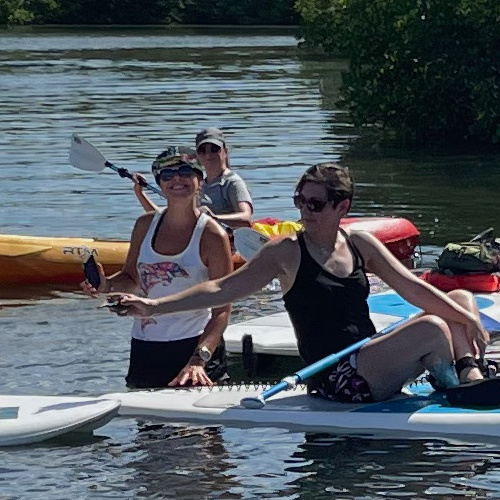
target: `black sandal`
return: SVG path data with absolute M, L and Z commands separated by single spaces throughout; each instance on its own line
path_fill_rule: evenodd
M 492 374 L 497 372 L 498 365 L 496 362 L 482 359 L 476 359 L 471 356 L 460 358 L 455 364 L 455 368 L 459 377 L 462 371 L 467 368 L 479 368 L 486 378 L 474 381 L 465 383 L 446 389 L 446 397 L 449 403 L 453 405 L 492 406 L 500 406 L 500 377 L 496 377 Z

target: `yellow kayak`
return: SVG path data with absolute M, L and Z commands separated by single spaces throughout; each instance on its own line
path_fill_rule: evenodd
M 106 274 L 111 274 L 120 270 L 125 260 L 129 246 L 129 241 L 102 240 L 90 238 L 22 236 L 12 235 L 0 235 L 0 285 L 43 284 L 47 283 L 70 284 L 78 283 L 84 280 L 83 269 L 83 262 L 92 254 L 97 261 L 103 264 Z
M 84 280 L 83 269 L 83 262 L 91 255 L 103 265 L 107 275 L 117 272 L 123 267 L 130 243 L 122 240 L 103 240 L 90 238 L 25 236 L 0 234 L 0 286 L 11 285 L 60 284 L 70 285 L 79 283 Z M 342 227 L 365 230 L 371 233 L 384 243 L 397 258 L 402 261 L 410 259 L 418 242 L 419 232 L 411 222 L 403 218 L 379 217 L 344 218 L 341 223 Z M 271 219 L 262 219 L 253 223 L 253 228 L 263 234 L 272 238 L 292 234 L 301 228 L 301 224 L 291 221 L 279 221 Z M 233 263 L 236 269 L 245 262 L 237 252 L 233 257 Z

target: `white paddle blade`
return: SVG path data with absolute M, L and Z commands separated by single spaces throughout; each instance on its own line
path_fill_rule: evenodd
M 76 168 L 87 171 L 98 172 L 103 170 L 106 166 L 106 159 L 94 146 L 84 139 L 73 133 L 71 140 L 71 145 L 69 159 L 70 164 Z
M 238 228 L 234 230 L 234 246 L 238 253 L 247 261 L 251 260 L 255 255 L 270 239 L 270 238 L 251 228 Z

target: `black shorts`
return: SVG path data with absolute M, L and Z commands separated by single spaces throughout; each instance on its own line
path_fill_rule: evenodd
M 132 338 L 131 343 L 129 369 L 126 378 L 127 388 L 165 388 L 175 378 L 188 362 L 198 345 L 199 336 L 191 338 L 167 342 L 145 341 Z M 227 370 L 227 356 L 224 342 L 222 340 L 205 368 L 210 379 L 215 382 L 228 379 Z
M 351 364 L 350 357 L 342 359 L 331 368 L 324 371 L 318 379 L 313 379 L 308 386 L 309 394 L 320 396 L 326 399 L 345 402 L 358 403 L 374 402 L 367 381 L 357 373 L 356 369 Z

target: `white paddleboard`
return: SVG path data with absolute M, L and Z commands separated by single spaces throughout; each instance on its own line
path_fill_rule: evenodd
M 429 384 L 425 383 L 410 389 L 390 401 L 367 404 L 356 404 L 333 402 L 308 396 L 304 388 L 279 393 L 268 400 L 262 409 L 247 409 L 240 404 L 241 398 L 258 396 L 264 388 L 248 388 L 241 386 L 208 388 L 174 389 L 108 394 L 103 397 L 121 400 L 120 416 L 151 417 L 171 423 L 219 424 L 236 427 L 266 426 L 318 432 L 386 434 L 392 436 L 405 435 L 409 437 L 433 436 L 450 437 L 456 436 L 463 440 L 471 436 L 479 436 L 495 440 L 500 439 L 500 409 L 468 409 L 449 406 L 443 395 L 431 393 Z
M 250 335 L 253 343 L 253 352 L 257 354 L 263 354 L 279 356 L 298 356 L 296 338 L 287 312 L 281 312 L 230 325 L 226 330 L 224 336 L 227 351 L 231 353 L 242 353 L 242 340 L 245 335 Z M 378 332 L 401 320 L 419 312 L 419 309 L 405 301 L 401 296 L 391 290 L 383 292 L 370 294 L 368 301 L 370 309 L 370 316 Z M 475 294 L 482 317 L 483 324 L 491 332 L 500 332 L 500 293 L 492 293 L 490 294 Z
M 29 444 L 38 442 L 72 432 L 91 432 L 109 422 L 118 412 L 121 403 L 115 399 L 55 396 L 30 396 L 0 395 L 0 446 L 8 446 Z

